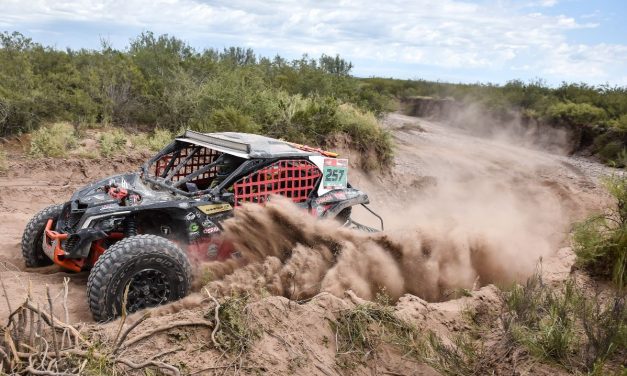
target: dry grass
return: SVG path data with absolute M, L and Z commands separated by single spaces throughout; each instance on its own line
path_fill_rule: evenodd
M 225 298 L 219 303 L 215 300 L 217 306 L 206 313 L 205 318 L 212 321 L 215 329 L 212 335 L 215 344 L 218 349 L 234 354 L 241 355 L 251 348 L 254 343 L 260 336 L 260 329 L 254 326 L 249 316 L 247 307 L 249 296 L 231 296 Z
M 344 366 L 352 365 L 351 360 L 366 360 L 373 357 L 381 344 L 385 343 L 397 348 L 407 356 L 417 357 L 422 346 L 422 340 L 416 327 L 400 319 L 395 315 L 393 307 L 372 303 L 358 304 L 353 308 L 341 311 L 335 321 L 330 322 L 332 328 L 336 335 L 336 344 L 338 363 Z

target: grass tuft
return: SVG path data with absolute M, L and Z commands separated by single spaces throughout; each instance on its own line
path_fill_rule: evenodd
M 339 357 L 355 355 L 361 358 L 366 359 L 375 352 L 381 343 L 385 342 L 397 348 L 407 356 L 418 356 L 419 350 L 422 344 L 416 327 L 398 318 L 394 313 L 394 308 L 373 303 L 365 303 L 353 308 L 341 311 L 336 321 L 332 321 L 331 325 L 336 334 L 337 342 L 337 352 Z
M 48 127 L 42 127 L 32 133 L 30 154 L 35 157 L 64 157 L 72 149 L 76 147 L 77 143 L 77 139 L 74 128 L 73 126 L 67 123 L 56 123 Z
M 168 130 L 164 129 L 157 128 L 151 135 L 142 134 L 135 136 L 131 139 L 131 143 L 134 148 L 141 150 L 158 151 L 167 145 L 172 141 L 174 137 L 173 133 Z
M 612 177 L 606 180 L 605 184 L 610 194 L 614 197 L 616 204 L 614 208 L 607 209 L 604 213 L 593 216 L 580 223 L 576 224 L 573 234 L 573 249 L 577 256 L 577 264 L 588 271 L 593 275 L 612 280 L 619 289 L 623 289 L 627 283 L 626 273 L 627 265 L 627 178 Z
M 427 346 L 424 347 L 422 355 L 424 361 L 439 372 L 446 375 L 476 375 L 480 374 L 481 361 L 483 348 L 475 344 L 468 336 L 462 335 L 456 336 L 451 344 L 447 345 L 433 332 L 429 332 Z
M 253 327 L 247 310 L 248 296 L 230 296 L 220 303 L 218 315 L 220 322 L 220 328 L 216 334 L 216 340 L 222 350 L 236 354 L 241 354 L 247 351 L 260 336 L 260 332 L 258 328 Z M 214 311 L 212 310 L 205 315 L 206 319 L 214 320 Z
M 99 142 L 99 146 L 100 152 L 102 156 L 107 158 L 113 156 L 114 154 L 122 152 L 125 148 L 127 143 L 127 136 L 123 131 L 118 129 L 113 130 L 108 132 L 104 132 L 100 135 Z
M 623 352 L 627 343 L 627 312 L 624 295 L 617 293 L 614 297 L 603 299 L 599 296 L 589 297 L 577 288 L 573 280 L 568 280 L 561 288 L 546 285 L 538 273 L 529 278 L 524 286 L 517 285 L 503 295 L 505 308 L 501 316 L 501 322 L 506 335 L 513 343 L 524 346 L 533 355 L 539 358 L 556 362 L 571 371 L 582 370 L 590 372 L 604 368 L 605 362 L 619 351 Z

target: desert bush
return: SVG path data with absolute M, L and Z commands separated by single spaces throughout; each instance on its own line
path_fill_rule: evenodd
M 228 106 L 223 109 L 218 109 L 213 112 L 205 122 L 199 123 L 192 125 L 191 129 L 201 132 L 226 132 L 224 131 L 238 132 L 255 133 L 259 132 L 260 128 L 253 120 L 252 118 L 239 112 L 236 108 Z
M 56 123 L 48 127 L 41 128 L 33 132 L 31 140 L 30 154 L 36 157 L 62 157 L 68 154 L 66 153 L 75 147 L 76 147 L 77 143 L 74 127 L 67 123 Z
M 141 150 L 158 151 L 162 149 L 171 142 L 176 135 L 166 129 L 157 128 L 150 134 L 144 134 L 144 133 L 136 135 L 131 138 L 131 143 L 134 148 Z
M 167 130 L 163 129 L 155 129 L 153 133 L 148 138 L 149 143 L 148 144 L 151 150 L 156 151 L 163 149 L 167 145 L 173 141 L 174 135 L 173 133 Z
M 624 162 L 622 159 L 621 155 L 625 149 L 625 145 L 621 142 L 617 140 L 613 140 L 606 144 L 601 147 L 597 153 L 601 160 L 607 164 L 613 165 L 616 167 L 624 167 Z
M 605 110 L 588 103 L 558 103 L 548 108 L 545 115 L 552 121 L 559 123 L 567 124 L 577 126 L 582 126 L 593 125 L 607 118 Z
M 612 297 L 603 299 L 600 295 L 588 296 L 576 285 L 573 279 L 566 281 L 562 287 L 550 286 L 544 283 L 539 272 L 528 279 L 525 285 L 516 285 L 510 290 L 503 293 L 504 309 L 501 315 L 501 323 L 506 336 L 516 344 L 526 347 L 530 353 L 538 357 L 555 361 L 571 371 L 583 370 L 591 372 L 605 369 L 605 362 L 614 355 L 624 353 L 627 339 L 627 308 L 625 304 L 625 295 L 619 291 Z
M 604 213 L 595 215 L 576 225 L 573 234 L 573 248 L 577 256 L 577 265 L 586 269 L 594 275 L 612 280 L 621 290 L 627 283 L 625 274 L 627 267 L 627 178 L 613 177 L 605 180 L 605 185 L 615 200 L 615 207 L 606 209 Z
M 515 309 L 511 310 L 517 315 L 517 320 L 520 324 L 515 323 L 511 328 L 511 333 L 515 341 L 525 346 L 535 355 L 545 359 L 550 359 L 564 364 L 568 362 L 567 357 L 578 344 L 578 338 L 575 333 L 575 319 L 572 313 L 577 303 L 577 298 L 574 291 L 572 282 L 567 283 L 565 288 L 561 291 L 557 292 L 544 286 L 541 281 L 533 286 L 537 289 L 529 294 L 529 288 L 514 287 L 507 305 Z
M 286 138 L 293 141 L 305 143 L 311 143 L 319 145 L 323 145 L 329 136 L 341 131 L 341 125 L 336 117 L 338 106 L 337 102 L 332 98 L 326 98 L 314 97 L 306 100 L 303 106 L 295 111 L 290 121 L 291 127 Z
M 341 128 L 350 138 L 352 148 L 362 152 L 362 165 L 366 170 L 375 169 L 390 163 L 393 157 L 393 151 L 391 138 L 389 134 L 379 126 L 378 121 L 372 113 L 361 110 L 349 104 L 344 104 L 339 107 L 337 115 Z
M 609 125 L 614 128 L 621 131 L 627 131 L 627 114 L 623 114 L 618 118 L 608 122 Z
M 115 154 L 120 152 L 125 149 L 127 142 L 127 136 L 124 131 L 118 129 L 114 129 L 114 130 L 106 132 L 101 133 L 99 140 L 99 148 L 100 152 L 103 157 L 110 157 Z

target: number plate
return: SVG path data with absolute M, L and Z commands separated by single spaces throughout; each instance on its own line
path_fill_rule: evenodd
M 333 189 L 346 188 L 347 184 L 348 160 L 346 159 L 325 158 L 324 162 L 323 177 L 323 189 Z

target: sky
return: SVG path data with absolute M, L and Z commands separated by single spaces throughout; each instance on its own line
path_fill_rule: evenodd
M 40 43 L 60 49 L 99 48 L 103 39 L 120 49 L 126 48 L 130 40 L 144 31 L 171 35 L 184 40 L 197 49 L 237 46 L 253 48 L 258 54 L 271 57 L 277 54 L 287 58 L 298 58 L 306 53 L 313 56 L 338 54 L 354 63 L 353 75 L 363 77 L 372 76 L 462 82 L 488 82 L 501 84 L 513 79 L 527 81 L 541 79 L 550 85 L 559 85 L 562 81 L 627 86 L 627 0 L 522 0 L 468 1 L 446 0 L 383 1 L 269 0 L 257 2 L 241 0 L 0 0 L 0 31 L 18 31 Z

